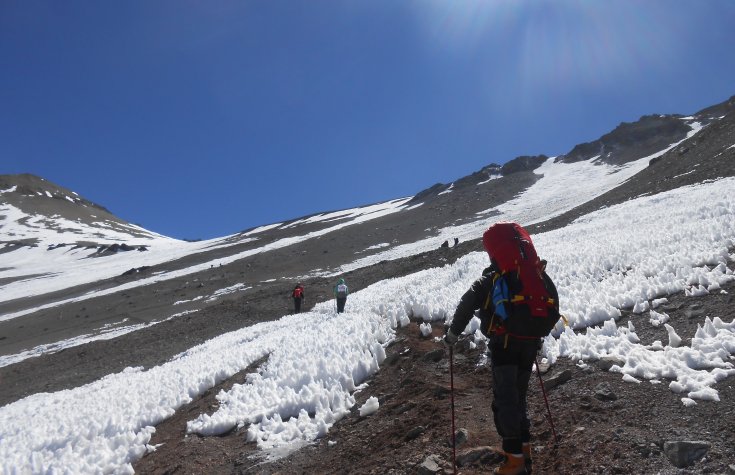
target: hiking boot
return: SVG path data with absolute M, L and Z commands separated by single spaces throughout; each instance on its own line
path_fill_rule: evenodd
M 493 473 L 497 475 L 523 475 L 527 474 L 525 466 L 525 459 L 523 454 L 512 454 L 505 452 L 506 459 L 505 462 L 495 469 Z
M 522 443 L 522 451 L 524 458 L 526 473 L 529 475 L 531 475 L 532 471 L 532 464 L 531 443 Z

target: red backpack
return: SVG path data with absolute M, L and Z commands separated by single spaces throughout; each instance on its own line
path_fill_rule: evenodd
M 303 288 L 301 287 L 296 287 L 293 292 L 293 298 L 301 298 L 303 294 Z
M 544 271 L 545 264 L 539 259 L 528 232 L 516 222 L 499 222 L 492 225 L 483 235 L 483 244 L 490 257 L 496 271 L 491 289 L 485 303 L 486 310 L 492 306 L 494 311 L 493 320 L 497 320 L 496 316 L 500 318 L 502 331 L 518 337 L 535 338 L 543 337 L 549 334 L 560 318 L 558 307 L 558 295 L 553 283 Z

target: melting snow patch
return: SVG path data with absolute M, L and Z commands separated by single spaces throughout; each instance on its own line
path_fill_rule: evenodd
M 447 189 L 437 194 L 440 195 L 447 194 L 452 192 L 453 191 L 454 183 L 452 183 Z
M 650 310 L 650 322 L 654 327 L 658 327 L 663 324 L 669 321 L 669 315 L 665 313 L 659 313 L 653 310 Z
M 498 174 L 496 175 L 490 175 L 487 180 L 477 183 L 478 186 L 481 185 L 485 184 L 491 181 L 502 178 L 502 175 Z
M 380 244 L 373 245 L 366 248 L 366 250 L 370 250 L 379 249 L 387 247 L 391 246 L 390 245 L 389 243 L 378 243 Z
M 239 283 L 232 286 L 225 288 L 217 290 L 206 300 L 209 301 L 213 301 L 223 296 L 240 291 L 246 290 L 252 288 L 242 283 Z
M 359 416 L 364 417 L 370 415 L 376 412 L 379 408 L 379 401 L 377 397 L 373 396 L 369 397 L 364 405 L 359 408 Z
M 696 401 L 692 399 L 687 397 L 682 397 L 681 400 L 684 406 L 687 407 L 692 407 L 696 405 L 697 405 Z

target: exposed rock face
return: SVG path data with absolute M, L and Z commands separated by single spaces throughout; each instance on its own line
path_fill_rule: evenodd
M 531 156 L 520 156 L 506 163 L 501 169 L 501 173 L 505 176 L 514 173 L 525 171 L 532 171 L 541 166 L 548 158 L 548 156 L 541 154 L 543 155 Z
M 440 183 L 436 183 L 430 187 L 416 194 L 409 202 L 409 204 L 415 203 L 419 203 L 424 201 L 428 198 L 435 196 L 449 188 L 449 185 L 444 184 Z
M 13 192 L 8 193 L 5 199 L 9 201 L 22 203 L 31 198 L 43 197 L 81 205 L 87 207 L 92 207 L 99 211 L 109 212 L 105 207 L 90 201 L 80 196 L 76 193 L 32 174 L 20 174 L 16 175 L 0 175 L 0 190 L 5 190 L 14 189 Z M 15 199 L 10 197 L 15 195 Z
M 691 127 L 679 116 L 648 115 L 642 117 L 637 122 L 629 123 L 623 122 L 611 132 L 594 141 L 580 144 L 576 146 L 568 153 L 557 158 L 557 162 L 573 163 L 595 158 L 601 162 L 613 165 L 620 165 L 652 154 L 665 148 L 671 144 L 680 141 L 685 138 Z

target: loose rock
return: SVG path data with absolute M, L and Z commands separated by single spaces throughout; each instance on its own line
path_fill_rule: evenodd
M 440 348 L 426 353 L 423 357 L 428 361 L 438 362 L 442 360 L 445 356 L 445 352 L 444 350 Z
M 609 371 L 612 366 L 616 365 L 621 367 L 625 364 L 625 360 L 617 356 L 611 356 L 607 355 L 609 356 L 604 356 L 598 361 L 598 365 L 601 370 L 605 371 Z
M 462 445 L 466 443 L 469 439 L 469 432 L 466 428 L 461 428 L 456 431 L 454 439 L 457 447 Z M 452 439 L 449 442 L 450 448 L 452 445 Z
M 600 400 L 613 401 L 618 399 L 617 395 L 611 390 L 609 384 L 605 383 L 600 383 L 595 387 L 595 391 L 594 393 L 596 398 Z
M 433 475 L 442 472 L 441 463 L 441 459 L 438 455 L 432 454 L 427 457 L 419 467 L 418 471 L 419 475 Z
M 409 441 L 414 439 L 420 435 L 425 432 L 425 427 L 421 426 L 417 426 L 406 434 L 405 441 Z
M 499 455 L 492 447 L 486 446 L 479 446 L 481 447 L 476 447 L 465 450 L 458 454 L 457 455 L 457 465 L 462 466 L 469 465 L 476 462 L 481 459 L 485 460 L 487 458 L 493 456 L 493 454 Z
M 544 381 L 544 387 L 547 391 L 552 389 L 570 380 L 572 376 L 571 370 L 565 370 L 551 377 L 550 377 Z
M 671 463 L 678 468 L 682 468 L 687 467 L 702 459 L 710 449 L 711 444 L 701 441 L 669 441 L 664 443 L 664 452 Z

